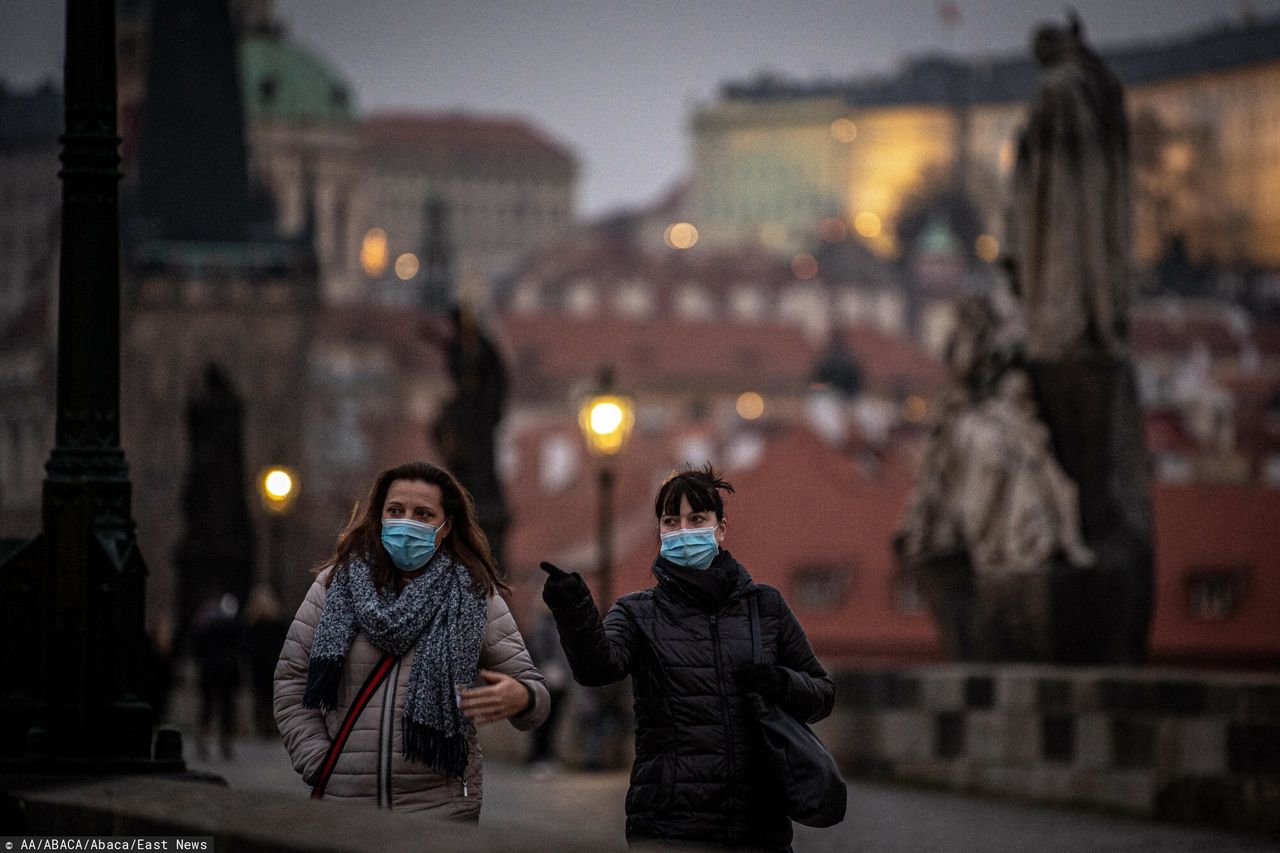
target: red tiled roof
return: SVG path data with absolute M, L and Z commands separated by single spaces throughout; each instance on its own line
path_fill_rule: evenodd
M 1253 336 L 1253 330 L 1239 330 L 1234 326 L 1229 314 L 1220 308 L 1195 304 L 1156 303 L 1136 307 L 1131 313 L 1129 339 L 1134 352 L 1143 353 L 1189 350 L 1198 343 L 1205 345 L 1214 356 L 1237 355 L 1245 342 Z
M 381 143 L 451 149 L 533 151 L 551 155 L 571 164 L 575 158 L 567 147 L 555 141 L 522 119 L 511 117 L 480 116 L 461 112 L 439 113 L 415 113 L 387 112 L 372 115 L 364 120 L 363 129 L 373 141 Z
M 908 337 L 893 334 L 866 324 L 844 330 L 842 340 L 864 373 L 864 381 L 873 387 L 888 388 L 901 387 L 907 390 L 919 392 L 933 392 L 947 383 L 948 373 L 944 363 Z
M 614 317 L 582 319 L 545 315 L 507 315 L 496 324 L 510 357 L 517 384 L 532 392 L 595 376 L 600 366 L 613 366 L 618 386 L 635 390 L 651 388 L 745 390 L 784 389 L 803 390 L 818 354 L 797 327 L 780 324 L 752 327 L 710 322 L 700 323 L 637 322 Z
M 601 366 L 613 366 L 619 386 L 633 389 L 698 390 L 713 388 L 724 391 L 769 390 L 802 393 L 826 348 L 815 344 L 796 326 L 779 322 L 751 325 L 717 322 L 634 321 L 616 317 L 573 318 L 546 314 L 522 315 L 507 314 L 496 321 L 497 334 L 505 344 L 519 393 L 538 395 L 562 388 L 565 384 L 594 377 Z M 864 325 L 844 331 L 844 342 L 862 369 L 867 386 L 887 391 L 903 390 L 929 394 L 945 383 L 946 371 L 940 362 L 911 341 Z

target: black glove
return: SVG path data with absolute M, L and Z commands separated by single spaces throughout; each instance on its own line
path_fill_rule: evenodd
M 744 692 L 757 693 L 766 698 L 776 700 L 784 698 L 790 682 L 789 676 L 784 668 L 773 665 L 752 663 L 738 668 L 734 673 L 736 681 Z
M 578 573 L 567 573 L 549 562 L 541 562 L 540 567 L 548 576 L 544 584 L 543 593 L 543 600 L 553 609 L 557 606 L 569 606 L 585 597 L 589 599 L 590 593 L 584 581 Z

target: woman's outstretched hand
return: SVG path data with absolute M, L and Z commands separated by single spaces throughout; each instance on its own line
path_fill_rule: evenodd
M 568 605 L 578 600 L 584 595 L 589 594 L 584 582 L 578 573 L 568 573 L 551 563 L 547 562 L 541 562 L 540 567 L 548 576 L 544 584 L 543 593 L 543 599 L 548 605 L 553 607 L 558 604 Z
M 459 706 L 465 715 L 477 724 L 491 723 L 517 715 L 527 710 L 533 701 L 531 692 L 520 682 L 512 677 L 496 671 L 481 669 L 479 674 L 484 681 L 488 682 L 487 686 L 469 688 L 459 691 Z

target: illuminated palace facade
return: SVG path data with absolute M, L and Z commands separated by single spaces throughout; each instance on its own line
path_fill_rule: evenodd
M 697 110 L 692 119 L 695 167 L 687 214 L 704 240 L 716 244 L 756 242 L 786 252 L 814 244 L 824 224 L 853 230 L 883 257 L 899 256 L 897 221 L 908 200 L 948 186 L 963 190 L 987 230 L 972 252 L 980 257 L 995 257 L 1002 228 L 1002 199 L 1014 162 L 1014 139 L 1036 85 L 1037 68 L 1030 58 L 964 60 L 933 57 L 908 63 L 895 77 L 841 82 L 800 83 L 768 77 L 722 86 L 720 99 Z M 1194 260 L 1280 267 L 1280 18 L 1230 26 L 1172 41 L 1100 51 L 1125 84 L 1133 138 L 1135 256 L 1146 264 L 1158 258 L 1173 237 L 1183 238 Z

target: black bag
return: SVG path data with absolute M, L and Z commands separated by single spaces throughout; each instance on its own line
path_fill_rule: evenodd
M 749 705 L 758 720 L 765 763 L 778 782 L 780 796 L 786 813 L 792 821 L 811 827 L 829 827 L 841 822 L 845 817 L 847 802 L 847 788 L 834 758 L 807 724 L 766 700 L 758 693 L 748 694 Z M 755 595 L 749 598 L 754 663 L 762 662 L 758 604 Z

